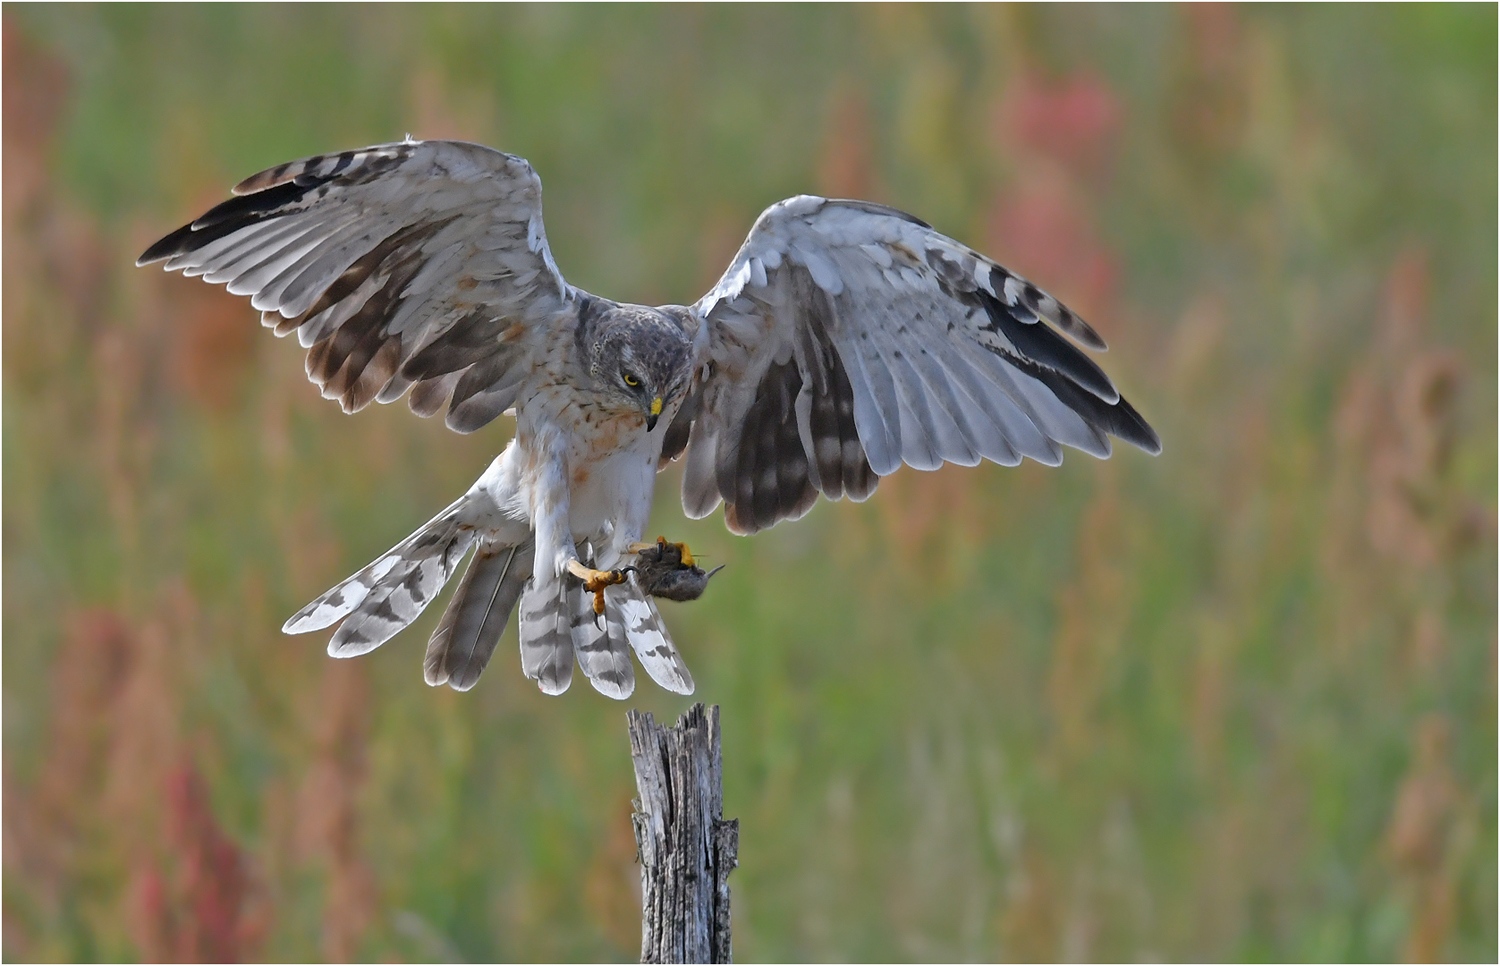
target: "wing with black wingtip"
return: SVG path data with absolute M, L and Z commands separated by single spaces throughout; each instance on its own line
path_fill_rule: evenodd
M 863 499 L 902 464 L 932 470 L 946 462 L 972 466 L 983 459 L 1014 466 L 1025 456 L 1055 466 L 1065 444 L 1104 459 L 1114 436 L 1153 454 L 1161 450 L 1158 436 L 1080 346 L 1101 351 L 1105 344 L 1083 320 L 1037 286 L 908 214 L 873 203 L 798 196 L 767 208 L 717 285 L 692 308 L 708 327 L 692 397 L 669 429 L 667 455 L 684 454 L 683 504 L 690 517 L 704 517 L 723 501 L 729 529 L 747 534 L 808 512 L 818 495 Z
M 462 141 L 407 141 L 285 163 L 248 178 L 233 189 L 234 196 L 149 247 L 136 264 L 156 262 L 248 296 L 265 324 L 282 337 L 294 332 L 307 352 L 307 376 L 350 413 L 374 401 L 391 402 L 411 390 L 409 406 L 424 417 L 448 405 L 447 424 L 458 432 L 471 432 L 511 406 L 531 373 L 533 356 L 546 330 L 573 310 L 581 293 L 565 283 L 551 256 L 542 222 L 540 180 L 526 160 Z

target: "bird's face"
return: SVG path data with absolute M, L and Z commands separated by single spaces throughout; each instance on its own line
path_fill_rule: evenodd
M 687 386 L 691 369 L 692 345 L 677 320 L 664 313 L 638 306 L 619 306 L 599 319 L 590 340 L 589 365 L 596 387 L 612 407 L 639 411 L 644 417 L 648 432 L 654 429 L 660 416 L 675 403 Z

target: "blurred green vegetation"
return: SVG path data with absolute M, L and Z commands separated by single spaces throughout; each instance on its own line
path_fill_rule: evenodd
M 654 526 L 728 567 L 702 602 L 667 613 L 705 699 L 724 708 L 726 811 L 742 820 L 742 867 L 733 878 L 737 954 L 744 960 L 1496 960 L 1496 12 L 1494 6 L 1108 7 L 8 6 L 4 17 L 4 955 L 6 959 L 633 959 L 639 942 L 624 708 L 582 686 L 551 700 L 521 677 L 509 643 L 472 693 L 425 688 L 420 653 L 436 613 L 369 658 L 329 662 L 321 638 L 279 636 L 283 617 L 408 532 L 469 483 L 508 437 L 508 425 L 460 438 L 395 406 L 346 418 L 304 382 L 300 352 L 261 333 L 249 306 L 201 283 L 129 267 L 145 244 L 217 200 L 244 174 L 296 157 L 401 137 L 464 137 L 528 157 L 545 179 L 548 237 L 571 282 L 620 300 L 689 302 L 710 285 L 762 207 L 799 191 L 867 197 L 909 210 L 1030 276 L 1081 311 L 1112 343 L 1106 368 L 1165 438 L 1163 456 L 896 474 L 865 505 L 833 504 L 749 541 L 680 517 L 674 470 L 662 479 Z M 630 704 L 671 718 L 688 704 L 644 681 Z

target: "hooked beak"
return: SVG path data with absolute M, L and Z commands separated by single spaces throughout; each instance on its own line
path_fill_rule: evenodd
M 651 402 L 646 420 L 646 427 L 648 432 L 652 431 L 656 425 L 663 408 L 663 401 L 661 397 L 657 395 Z

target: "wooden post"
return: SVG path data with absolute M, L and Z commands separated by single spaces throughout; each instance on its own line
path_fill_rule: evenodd
M 738 821 L 722 819 L 722 768 L 718 706 L 706 710 L 700 702 L 692 706 L 670 730 L 657 724 L 650 713 L 628 712 L 631 749 L 639 795 L 632 818 L 642 871 L 643 903 L 641 963 L 730 963 L 732 950 L 728 873 L 737 866 Z

